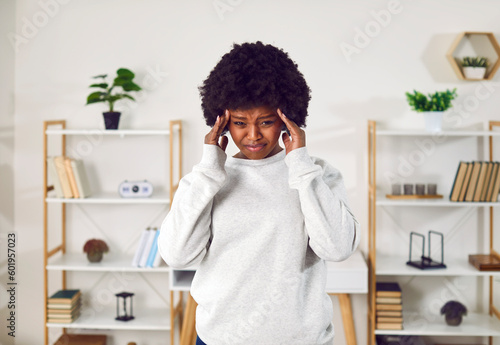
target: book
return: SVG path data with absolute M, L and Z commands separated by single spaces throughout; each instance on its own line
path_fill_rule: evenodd
M 79 310 L 74 314 L 73 314 L 69 317 L 47 317 L 47 322 L 52 323 L 71 323 L 77 319 L 80 315 L 80 310 Z
M 65 167 L 72 193 L 74 198 L 80 198 L 79 193 L 72 167 L 71 163 L 71 159 L 65 156 L 64 161 Z
M 137 267 L 139 267 L 139 263 L 147 241 L 149 234 L 150 228 L 146 228 L 148 229 L 144 229 L 139 240 L 137 248 L 132 261 L 132 266 Z
M 403 328 L 403 327 L 402 323 L 378 323 L 377 321 L 376 326 L 377 329 L 390 330 L 402 330 Z
M 485 174 L 483 186 L 479 201 L 486 201 L 486 197 L 488 190 L 488 188 L 490 184 L 491 176 L 493 169 L 494 163 L 492 162 L 487 162 L 487 169 Z
M 380 310 L 376 311 L 376 316 L 387 317 L 402 317 L 402 311 L 393 311 L 383 310 Z
M 401 289 L 398 283 L 396 282 L 377 282 L 376 285 L 376 297 L 401 297 L 402 294 Z
M 376 304 L 376 310 L 392 310 L 401 311 L 402 309 L 402 305 L 400 304 Z
M 65 304 L 70 304 L 75 302 L 81 295 L 81 294 L 80 290 L 76 289 L 77 290 L 60 290 L 58 291 L 48 298 L 48 303 Z
M 489 184 L 487 193 L 485 199 L 485 201 L 491 201 L 493 195 L 493 191 L 497 177 L 498 177 L 499 168 L 500 164 L 499 162 L 492 162 L 493 165 L 492 172 Z
M 57 310 L 70 310 L 74 308 L 79 304 L 79 300 L 78 300 L 73 303 L 49 303 L 47 304 L 47 308 L 52 310 L 56 309 Z
M 78 310 L 80 309 L 81 305 L 80 303 L 77 304 L 72 307 L 74 308 L 68 308 L 66 309 L 62 308 L 58 308 L 48 307 L 47 310 L 48 313 L 56 315 L 69 315 L 73 314 Z
M 73 319 L 61 319 L 55 318 L 57 319 L 52 318 L 48 318 L 47 321 L 49 323 L 71 323 L 77 319 L 77 317 Z
M 159 248 L 157 248 L 157 252 L 153 263 L 153 267 L 158 267 L 160 266 L 162 262 L 164 262 L 159 250 Z M 159 229 L 158 231 L 160 231 Z
M 74 319 L 77 314 L 79 314 L 80 310 L 78 308 L 75 312 L 68 314 L 53 313 L 51 312 L 48 313 L 48 318 L 57 319 Z
M 155 235 L 151 248 L 150 253 L 147 260 L 146 267 L 150 267 L 151 268 L 153 267 L 153 263 L 157 254 L 158 250 L 157 242 L 158 240 L 159 233 L 158 229 L 155 229 Z
M 412 336 L 406 335 L 402 336 L 394 335 L 376 335 L 376 344 L 379 345 L 424 345 L 427 343 L 419 336 Z
M 467 169 L 465 177 L 463 183 L 460 193 L 459 198 L 458 196 L 458 201 L 465 201 L 466 192 L 469 185 L 471 174 L 472 176 L 473 164 L 474 163 L 468 163 L 467 165 Z
M 376 297 L 376 303 L 383 304 L 401 304 L 401 297 Z
M 77 309 L 81 307 L 81 300 L 79 297 L 74 303 L 70 304 L 50 303 L 47 304 L 47 310 L 52 313 L 68 314 L 73 312 Z
M 377 316 L 376 321 L 378 323 L 401 323 L 403 322 L 403 318 L 401 317 L 381 317 Z
M 461 161 L 458 166 L 454 181 L 450 195 L 450 201 L 458 201 L 459 199 L 460 192 L 462 188 L 469 163 Z
M 54 161 L 56 169 L 62 189 L 64 197 L 65 198 L 73 198 L 73 195 L 71 189 L 64 162 L 65 158 L 64 156 L 56 156 L 55 158 L 54 156 Z
M 485 162 L 481 162 L 481 166 L 475 192 L 474 191 L 474 196 L 472 201 L 477 202 L 479 202 L 481 199 L 482 192 L 484 188 L 486 174 L 488 170 L 489 164 L 489 162 L 483 161 Z
M 471 176 L 464 201 L 468 201 L 469 202 L 473 201 L 477 183 L 479 177 L 481 166 L 481 162 L 477 161 L 474 162 L 470 164 L 473 164 L 473 169 L 471 175 Z
M 139 263 L 139 267 L 146 267 L 147 261 L 150 251 L 151 251 L 153 242 L 156 235 L 157 231 L 156 229 L 149 230 L 149 231 L 145 246 L 144 247 Z
M 50 179 L 50 183 L 53 185 L 56 195 L 57 198 L 63 198 L 64 196 L 61 184 L 56 168 L 54 160 L 54 157 L 48 157 L 47 160 L 47 171 Z
M 91 186 L 88 179 L 84 165 L 82 160 L 74 159 L 70 161 L 74 175 L 80 198 L 85 198 L 91 196 Z
M 61 335 L 54 345 L 106 345 L 107 337 L 106 335 L 82 334 L 73 334 L 67 333 Z
M 500 192 L 500 168 L 499 166 L 498 170 L 494 185 L 492 190 L 492 194 L 490 200 L 488 201 L 493 202 L 497 202 L 498 200 L 498 195 Z

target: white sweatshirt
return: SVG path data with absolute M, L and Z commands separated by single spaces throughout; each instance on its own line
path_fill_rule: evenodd
M 340 173 L 322 160 L 310 157 L 305 148 L 295 149 L 285 156 L 285 150 L 271 157 L 260 160 L 248 160 L 229 157 L 216 145 L 204 145 L 202 160 L 191 173 L 182 178 L 170 211 L 162 224 L 158 242 L 161 255 L 170 267 L 180 268 L 199 263 L 191 288 L 191 294 L 198 304 L 196 315 L 196 329 L 199 336 L 207 345 L 263 345 L 292 344 L 303 345 L 332 344 L 334 333 L 332 322 L 333 312 L 331 300 L 325 291 L 326 269 L 324 260 L 341 261 L 349 257 L 359 243 L 358 224 L 347 207 L 345 187 Z

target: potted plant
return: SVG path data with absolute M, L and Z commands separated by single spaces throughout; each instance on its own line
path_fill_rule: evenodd
M 484 79 L 488 62 L 487 58 L 483 57 L 464 57 L 462 61 L 462 66 L 464 75 L 466 79 Z
M 85 244 L 83 248 L 83 251 L 88 254 L 87 255 L 88 260 L 93 263 L 99 262 L 103 259 L 103 254 L 108 252 L 109 250 L 108 246 L 107 245 L 103 240 L 97 239 L 89 239 Z
M 114 79 L 111 85 L 106 81 L 107 76 L 106 74 L 94 76 L 93 79 L 101 79 L 101 83 L 95 83 L 90 85 L 90 88 L 97 88 L 101 90 L 92 93 L 88 96 L 86 105 L 95 103 L 106 102 L 109 107 L 109 111 L 103 113 L 104 121 L 106 129 L 118 129 L 119 120 L 121 113 L 114 111 L 114 105 L 116 101 L 126 98 L 135 101 L 135 99 L 128 93 L 143 90 L 133 80 L 135 76 L 133 72 L 125 68 L 121 68 L 117 70 L 117 75 Z M 115 92 L 121 88 L 121 92 Z
M 412 93 L 406 92 L 406 97 L 409 104 L 413 110 L 424 115 L 425 125 L 426 130 L 433 132 L 441 131 L 442 127 L 442 122 L 443 112 L 452 107 L 451 101 L 457 97 L 456 88 L 451 91 L 450 90 L 442 91 L 437 91 L 433 94 L 424 95 L 424 94 L 415 90 Z
M 457 301 L 448 301 L 441 309 L 441 314 L 445 316 L 446 323 L 451 326 L 457 326 L 461 324 L 463 315 L 467 315 L 467 308 L 461 303 Z

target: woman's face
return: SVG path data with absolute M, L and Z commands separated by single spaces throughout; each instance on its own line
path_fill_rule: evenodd
M 261 159 L 270 157 L 282 150 L 278 143 L 283 125 L 282 121 L 277 114 L 275 109 L 264 106 L 243 110 L 229 110 L 230 116 L 228 127 L 232 138 L 234 142 L 240 151 L 235 157 L 246 159 Z

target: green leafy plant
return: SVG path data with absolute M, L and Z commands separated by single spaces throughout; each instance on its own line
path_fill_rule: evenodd
M 94 76 L 93 79 L 102 79 L 100 83 L 95 83 L 89 86 L 92 88 L 97 88 L 102 90 L 93 92 L 88 96 L 86 105 L 95 103 L 106 102 L 108 103 L 110 112 L 114 112 L 114 105 L 116 101 L 126 98 L 135 101 L 133 97 L 129 95 L 129 92 L 138 91 L 143 89 L 133 81 L 135 74 L 128 69 L 124 68 L 117 69 L 117 75 L 114 79 L 111 85 L 105 81 L 108 76 L 106 74 Z M 115 92 L 121 88 L 121 92 L 117 93 Z
M 85 244 L 83 248 L 83 252 L 87 253 L 87 257 L 90 262 L 98 262 L 102 261 L 103 253 L 108 253 L 109 249 L 107 245 L 103 240 L 97 239 L 89 239 Z
M 451 101 L 457 97 L 456 88 L 451 91 L 447 90 L 442 92 L 437 91 L 433 94 L 428 94 L 427 96 L 422 93 L 415 90 L 414 89 L 413 93 L 406 92 L 406 97 L 409 104 L 415 112 L 419 112 L 440 111 L 444 111 L 448 109 L 452 106 Z
M 488 62 L 487 58 L 483 57 L 464 57 L 462 61 L 462 66 L 465 67 L 486 67 L 488 66 Z

